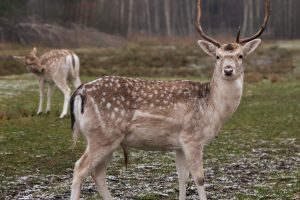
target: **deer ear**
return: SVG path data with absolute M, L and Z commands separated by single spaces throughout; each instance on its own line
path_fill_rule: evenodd
M 36 56 L 37 52 L 37 48 L 35 47 L 34 47 L 31 52 L 30 54 Z
M 25 64 L 25 56 L 13 56 L 13 60 L 14 59 L 18 62 L 23 63 L 21 64 Z
M 213 44 L 209 42 L 203 40 L 199 40 L 198 43 L 198 44 L 202 49 L 204 52 L 211 56 L 216 56 L 216 53 L 217 47 Z
M 243 51 L 245 55 L 249 55 L 250 54 L 258 47 L 261 42 L 261 39 L 257 39 L 250 41 L 243 46 Z

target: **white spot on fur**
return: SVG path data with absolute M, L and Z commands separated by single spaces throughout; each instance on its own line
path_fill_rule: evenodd
M 104 129 L 106 128 L 104 127 L 106 127 L 104 122 L 102 118 L 98 107 L 93 98 L 91 98 L 92 103 L 94 107 L 94 110 L 97 116 L 98 120 L 100 123 L 100 127 Z
M 108 110 L 111 106 L 111 103 L 108 102 L 106 105 L 106 106 Z
M 110 117 L 112 118 L 110 119 L 114 119 L 115 118 L 115 114 L 116 113 L 112 112 Z
M 121 110 L 121 115 L 124 116 L 125 116 L 125 110 Z
M 137 110 L 134 112 L 133 119 L 131 120 L 135 120 L 140 117 L 147 118 L 162 119 L 166 119 L 166 117 L 162 115 L 158 115 L 152 114 L 148 112 L 139 110 Z

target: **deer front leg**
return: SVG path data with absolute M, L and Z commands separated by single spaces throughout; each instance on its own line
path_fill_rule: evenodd
M 50 112 L 51 104 L 51 100 L 55 87 L 55 85 L 54 84 L 50 84 L 48 85 L 47 98 L 46 113 L 49 113 Z
M 179 181 L 179 200 L 185 200 L 186 198 L 186 187 L 188 180 L 189 176 L 189 172 L 188 168 L 187 161 L 185 158 L 184 153 L 180 150 L 179 149 L 176 153 L 176 167 L 178 175 Z
M 194 143 L 195 144 L 189 144 L 185 146 L 184 151 L 185 156 L 187 160 L 188 166 L 191 173 L 194 181 L 196 185 L 198 192 L 198 193 L 200 200 L 207 200 L 207 199 L 204 187 L 204 176 L 203 161 L 202 156 L 203 158 L 203 147 L 200 146 L 200 147 Z
M 39 81 L 39 105 L 38 109 L 37 114 L 41 114 L 42 112 L 43 101 L 44 95 L 44 78 L 41 78 L 40 76 Z

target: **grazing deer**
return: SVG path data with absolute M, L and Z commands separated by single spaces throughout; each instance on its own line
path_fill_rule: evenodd
M 270 0 L 266 0 L 266 17 L 260 31 L 252 37 L 240 40 L 238 32 L 237 42 L 223 45 L 203 33 L 200 22 L 201 16 L 201 2 L 198 0 L 198 14 L 196 26 L 200 34 L 206 41 L 199 40 L 198 44 L 207 54 L 216 58 L 215 68 L 211 82 L 203 83 L 188 81 L 152 81 L 114 76 L 107 76 L 82 85 L 75 91 L 71 98 L 71 115 L 74 143 L 81 130 L 87 141 L 87 146 L 84 154 L 75 164 L 71 195 L 71 200 L 78 200 L 80 196 L 80 189 L 85 177 L 90 173 L 103 199 L 108 200 L 112 198 L 105 181 L 107 167 L 114 151 L 120 146 L 126 149 L 130 147 L 146 150 L 176 151 L 176 166 L 179 178 L 179 199 L 184 200 L 186 196 L 186 186 L 190 173 L 195 181 L 200 199 L 207 200 L 204 188 L 203 151 L 204 146 L 215 137 L 223 125 L 232 115 L 236 111 L 242 96 L 244 72 L 243 59 L 256 49 L 261 42 L 258 38 L 264 31 L 270 14 Z
M 44 95 L 44 82 L 48 82 L 47 102 L 46 109 L 46 113 L 50 112 L 51 100 L 52 95 L 54 91 L 55 85 L 63 92 L 64 97 L 64 101 L 63 110 L 60 116 L 62 118 L 67 115 L 68 107 L 70 96 L 71 91 L 68 85 L 67 86 L 67 81 L 72 81 L 74 86 L 77 88 L 81 83 L 79 75 L 79 59 L 76 54 L 69 50 L 52 50 L 44 54 L 39 58 L 37 55 L 37 50 L 38 49 L 34 48 L 28 56 L 13 56 L 14 59 L 21 63 L 25 65 L 28 71 L 31 72 L 37 76 L 39 84 L 39 90 L 40 96 L 38 109 L 37 114 L 41 114 L 42 110 Z

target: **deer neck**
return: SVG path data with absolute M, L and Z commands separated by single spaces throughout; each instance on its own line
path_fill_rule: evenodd
M 213 78 L 210 84 L 211 88 L 209 102 L 210 100 L 210 109 L 212 109 L 211 113 L 215 113 L 215 114 L 214 118 L 222 124 L 224 124 L 227 119 L 229 119 L 239 106 L 242 95 L 243 89 L 243 74 L 235 80 L 230 81 L 222 79 L 221 77 L 215 76 Z

